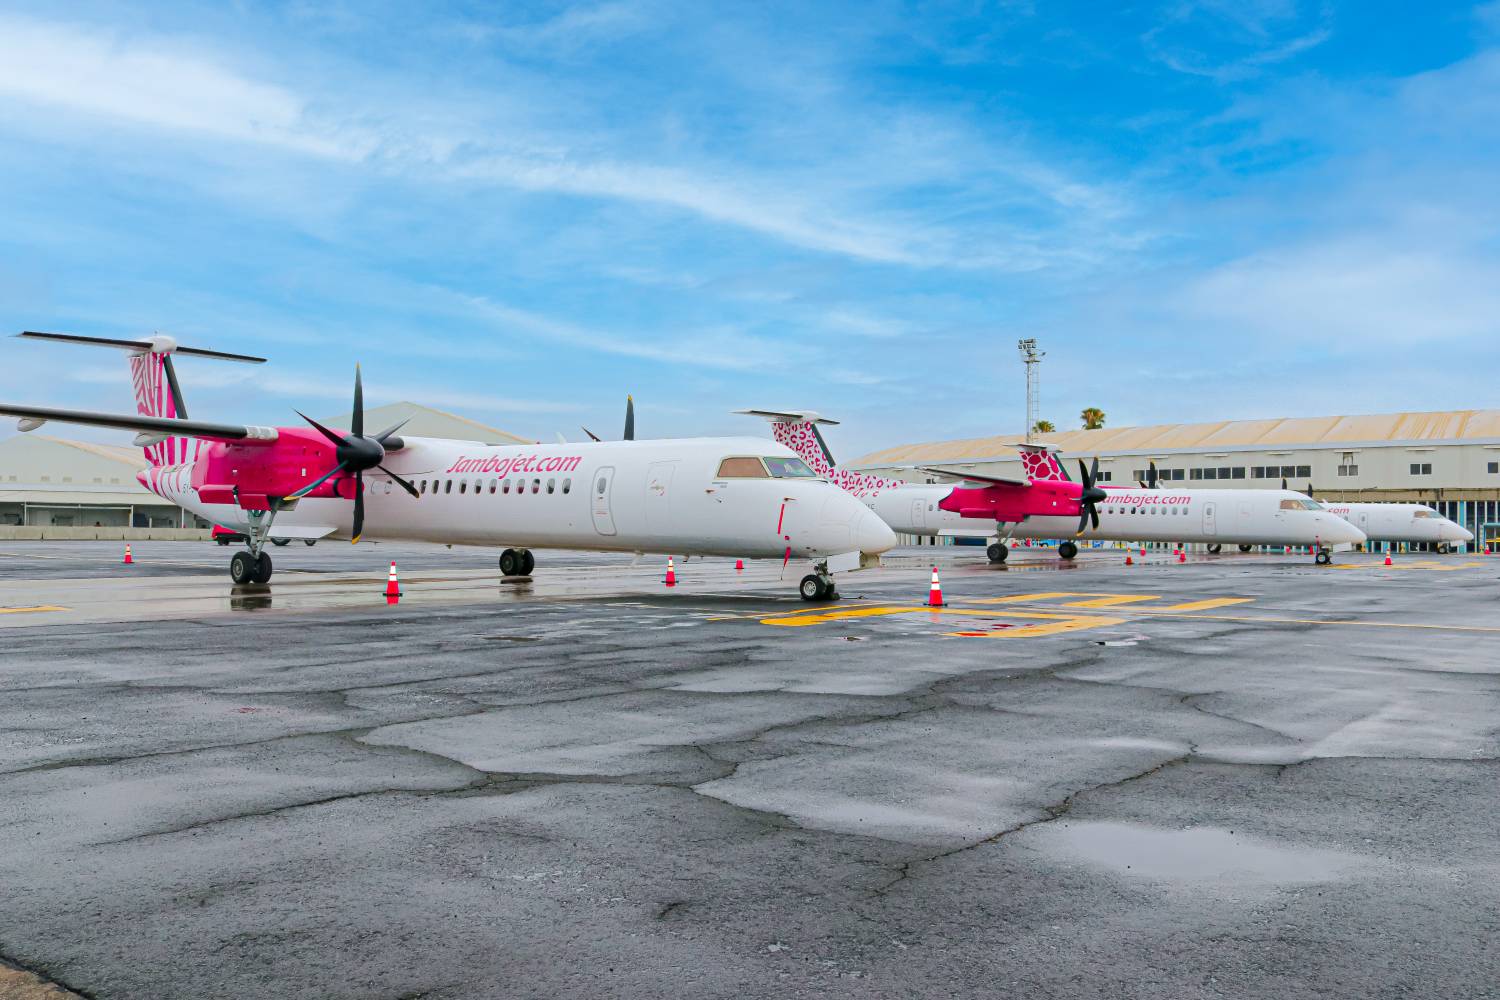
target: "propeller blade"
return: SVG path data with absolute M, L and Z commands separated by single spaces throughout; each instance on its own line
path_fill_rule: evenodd
M 343 463 L 339 463 L 329 472 L 285 498 L 290 501 L 299 500 L 327 481 L 344 471 L 346 467 Z
M 1089 507 L 1085 506 L 1081 511 L 1079 524 L 1075 533 L 1075 537 L 1083 535 L 1087 528 L 1089 523 Z
M 1096 504 L 1091 503 L 1088 507 L 1088 512 L 1090 516 L 1093 528 L 1098 531 L 1100 520 Z
M 384 446 L 386 439 L 394 434 L 408 423 L 411 418 L 409 417 L 400 421 L 378 435 L 374 438 Z
M 1080 458 L 1078 461 L 1083 488 L 1088 489 L 1092 484 L 1088 474 L 1088 470 L 1083 460 Z
M 364 413 L 361 370 L 357 362 L 354 393 L 353 408 L 351 419 L 351 433 L 356 437 L 363 437 L 364 423 Z
M 635 439 L 635 427 L 633 397 L 627 394 L 627 404 L 623 440 L 632 441 Z
M 1099 464 L 1097 456 L 1093 456 L 1088 483 L 1087 485 L 1090 487 L 1094 486 L 1098 480 Z
M 601 442 L 600 438 L 586 427 L 581 427 L 585 434 L 594 442 Z
M 1313 498 L 1314 494 L 1314 489 L 1313 485 L 1311 481 L 1309 481 L 1306 492 L 1306 494 L 1309 498 Z
M 1148 479 L 1149 488 L 1154 489 L 1159 488 L 1159 475 L 1154 460 L 1149 462 L 1147 475 Z
M 420 492 L 414 484 L 381 465 L 377 467 L 389 476 L 396 483 L 412 496 L 415 498 L 420 498 Z
M 362 478 L 362 472 L 356 472 L 355 479 L 354 511 L 351 540 L 351 544 L 357 544 L 361 537 L 364 519 L 364 494 Z
M 329 440 L 338 446 L 347 446 L 346 439 L 304 414 L 300 411 L 294 410 L 300 416 Z
M 1281 482 L 1281 489 L 1284 491 L 1288 490 L 1288 482 L 1286 477 L 1282 477 Z

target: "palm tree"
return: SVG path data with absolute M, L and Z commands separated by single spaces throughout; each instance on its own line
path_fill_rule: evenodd
M 1042 434 L 1053 433 L 1057 429 L 1052 422 L 1042 419 L 1037 421 L 1033 428 L 1033 433 Z
M 1081 414 L 1084 429 L 1092 430 L 1102 428 L 1105 424 L 1106 415 L 1104 411 L 1096 407 L 1090 407 L 1083 410 Z

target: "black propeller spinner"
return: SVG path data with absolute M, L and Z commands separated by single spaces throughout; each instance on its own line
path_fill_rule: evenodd
M 382 463 L 388 450 L 396 450 L 402 446 L 401 439 L 392 437 L 407 421 L 403 421 L 372 437 L 364 435 L 364 408 L 360 367 L 356 365 L 354 397 L 349 436 L 340 435 L 297 410 L 299 415 L 335 445 L 336 466 L 330 471 L 285 499 L 299 500 L 324 483 L 341 475 L 352 473 L 354 482 L 354 513 L 351 542 L 357 543 L 361 537 L 364 520 L 363 471 L 378 468 L 415 498 L 421 496 L 415 485 L 384 467 Z
M 1098 477 L 1098 460 L 1096 455 L 1092 461 L 1092 468 L 1085 467 L 1083 460 L 1078 460 L 1081 475 L 1082 489 L 1079 501 L 1082 509 L 1077 534 L 1081 535 L 1088 528 L 1090 521 L 1096 530 L 1100 523 L 1097 504 L 1107 498 L 1107 493 L 1096 485 Z

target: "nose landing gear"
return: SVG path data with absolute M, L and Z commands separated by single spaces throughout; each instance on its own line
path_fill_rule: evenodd
M 839 597 L 834 579 L 825 573 L 813 573 L 802 578 L 799 587 L 799 593 L 803 600 L 808 602 L 825 601 L 837 601 Z
M 1315 550 L 1315 564 L 1320 565 L 1329 565 L 1331 562 L 1331 552 L 1319 545 Z

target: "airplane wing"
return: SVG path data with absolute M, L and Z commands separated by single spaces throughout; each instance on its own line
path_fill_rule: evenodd
M 1031 485 L 1030 480 L 1000 477 L 978 473 L 968 470 L 951 469 L 935 466 L 917 466 L 915 471 L 951 479 L 961 479 L 991 485 L 1006 485 L 1022 487 Z
M 195 420 L 135 415 L 114 414 L 57 408 L 0 403 L 0 414 L 21 418 L 22 430 L 32 430 L 48 421 L 53 421 L 171 436 L 191 437 L 251 444 L 272 444 L 279 435 L 275 428 L 245 425 L 221 424 Z

